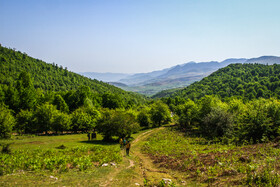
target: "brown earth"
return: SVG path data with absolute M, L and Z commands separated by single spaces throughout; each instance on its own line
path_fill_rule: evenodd
M 147 138 L 153 134 L 163 129 L 165 127 L 160 127 L 162 128 L 153 129 L 141 134 L 131 143 L 131 147 L 130 156 L 125 156 L 125 149 L 122 153 L 124 157 L 123 162 L 111 173 L 109 175 L 104 182 L 99 185 L 102 186 L 145 186 L 143 185 L 150 186 L 156 186 L 164 179 L 169 179 L 178 186 L 178 184 L 184 186 L 185 181 L 180 180 L 176 173 L 170 170 L 160 167 L 154 163 L 152 159 L 146 154 L 141 153 L 141 147 Z

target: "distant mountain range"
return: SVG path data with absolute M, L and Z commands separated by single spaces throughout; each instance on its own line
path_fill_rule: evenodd
M 219 69 L 235 63 L 255 63 L 272 65 L 273 64 L 280 64 L 280 57 L 274 56 L 260 56 L 262 57 L 248 59 L 242 58 L 233 58 L 227 59 L 221 62 L 214 61 L 206 62 L 190 62 L 161 70 L 147 73 L 139 73 L 131 75 L 127 74 L 113 73 L 99 73 L 89 72 L 79 73 L 85 76 L 107 82 L 128 91 L 132 91 L 140 93 L 151 96 L 155 94 L 160 91 L 169 89 L 180 88 L 185 87 L 196 81 L 198 81 Z
M 117 73 L 105 73 L 89 72 L 84 72 L 80 73 L 80 74 L 90 78 L 96 79 L 104 82 L 117 82 L 121 79 L 123 79 L 129 76 L 131 74 Z

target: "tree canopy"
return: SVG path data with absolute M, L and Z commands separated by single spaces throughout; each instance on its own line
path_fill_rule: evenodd
M 233 96 L 239 98 L 246 100 L 251 100 L 257 98 L 268 98 L 273 97 L 280 98 L 280 65 L 276 64 L 272 65 L 254 64 L 232 64 L 224 68 L 219 69 L 219 70 L 204 78 L 200 81 L 194 83 L 187 87 L 165 95 L 166 98 L 171 97 L 173 98 L 177 96 L 181 98 L 196 100 L 201 98 L 207 95 L 216 95 L 222 98 L 228 98 Z

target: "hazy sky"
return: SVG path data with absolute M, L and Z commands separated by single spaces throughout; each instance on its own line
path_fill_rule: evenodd
M 264 55 L 273 55 L 280 56 L 280 0 L 275 0 L 0 0 L 0 43 L 4 46 L 17 49 L 28 54 L 33 57 L 41 59 L 49 63 L 53 62 L 65 66 L 70 70 L 76 72 L 90 71 L 95 72 L 112 72 L 127 73 L 146 72 L 157 70 L 192 61 L 221 61 L 227 58 L 256 57 Z

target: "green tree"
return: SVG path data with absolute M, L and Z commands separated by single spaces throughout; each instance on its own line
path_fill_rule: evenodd
M 202 120 L 203 126 L 204 127 L 200 129 L 203 134 L 207 137 L 211 138 L 212 139 L 216 137 L 222 137 L 224 136 L 228 138 L 232 137 L 233 129 L 233 118 L 231 114 L 225 110 L 219 107 L 216 107 L 212 108 L 210 113 L 208 113 Z
M 43 132 L 48 133 L 48 131 L 52 131 L 53 129 L 55 119 L 59 112 L 54 105 L 47 103 L 44 104 L 40 106 L 38 106 L 35 112 L 35 121 L 36 127 L 38 130 L 38 132 Z
M 71 119 L 69 115 L 62 112 L 59 112 L 55 117 L 52 129 L 56 132 L 56 133 L 65 131 L 70 130 Z
M 11 110 L 7 109 L 7 107 L 2 104 L 0 104 L 0 138 L 9 138 L 11 137 L 11 133 L 14 125 L 15 124 L 15 120 L 12 114 Z
M 9 85 L 9 86 L 5 93 L 5 104 L 11 109 L 14 111 L 18 112 L 19 110 L 19 96 L 17 91 L 14 87 L 13 85 Z
M 111 110 L 107 109 L 102 112 L 102 117 L 98 123 L 97 127 L 97 131 L 104 135 L 104 140 L 111 140 L 113 135 L 114 136 L 118 136 L 119 138 L 126 137 L 130 137 L 132 133 L 137 132 L 139 129 L 139 124 L 137 123 L 135 115 L 130 111 L 127 112 L 122 110 Z
M 221 100 L 214 96 L 211 96 L 207 95 L 203 97 L 198 101 L 199 112 L 198 115 L 198 119 L 202 120 L 205 116 L 211 112 L 212 108 L 214 108 L 220 105 L 221 107 L 222 103 Z
M 36 97 L 35 89 L 32 82 L 30 74 L 26 72 L 21 72 L 23 73 L 20 73 L 19 77 L 16 83 L 16 88 L 18 92 L 19 98 L 19 108 L 24 110 L 27 109 L 33 109 L 36 103 Z
M 5 99 L 5 93 L 2 87 L 2 85 L 0 85 L 0 103 L 4 103 Z
M 16 116 L 16 120 L 17 122 L 15 128 L 19 134 L 28 133 L 33 133 L 37 132 L 37 129 L 35 125 L 34 118 L 34 112 L 29 110 L 21 110 Z
M 168 106 L 161 101 L 160 100 L 155 102 L 151 105 L 150 116 L 151 114 L 151 121 L 153 122 L 153 126 L 160 126 L 164 123 L 168 123 L 171 119 L 171 113 Z
M 102 106 L 105 108 L 114 109 L 118 108 L 122 108 L 123 106 L 123 104 L 119 96 L 115 94 L 110 93 L 106 93 L 102 95 Z
M 137 120 L 141 127 L 149 127 L 149 126 L 151 122 L 149 114 L 148 109 L 144 108 L 138 113 L 137 118 Z
M 77 109 L 72 113 L 72 122 L 71 129 L 74 131 L 88 131 L 94 129 L 96 125 L 96 123 L 100 116 L 100 114 L 95 108 L 89 107 L 81 107 Z
M 187 102 L 183 105 L 181 105 L 182 107 L 179 113 L 179 108 L 177 108 L 177 114 L 179 117 L 179 123 L 182 129 L 183 128 L 189 128 L 197 122 L 198 112 L 199 114 L 198 106 L 191 100 L 187 100 Z
M 268 116 L 269 104 L 268 100 L 264 99 L 257 99 L 259 100 L 254 100 L 247 103 L 247 109 L 244 116 L 243 117 L 242 122 L 242 126 L 240 126 L 241 135 L 240 139 L 249 141 L 253 140 L 253 143 L 264 141 L 271 138 L 271 136 L 276 132 L 272 132 L 274 131 L 273 125 L 274 126 L 272 118 Z
M 61 111 L 62 112 L 68 113 L 69 112 L 69 108 L 65 101 L 60 94 L 56 94 L 54 98 L 53 104 L 57 107 L 57 109 Z
M 77 108 L 83 106 L 87 98 L 91 98 L 92 93 L 90 89 L 90 87 L 82 85 L 82 86 L 79 87 L 76 91 L 74 97 L 75 95 L 75 108 Z

